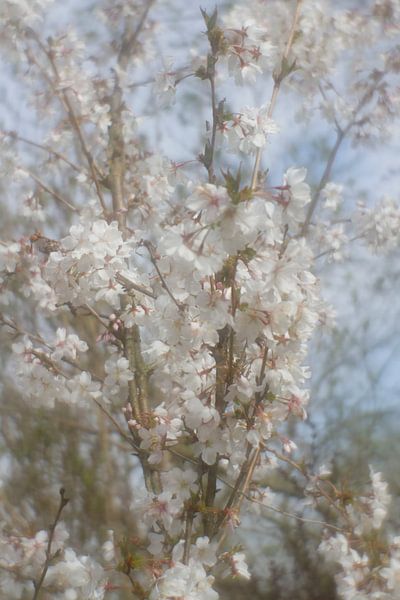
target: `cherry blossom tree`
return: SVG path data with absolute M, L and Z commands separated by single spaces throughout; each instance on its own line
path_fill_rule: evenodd
M 323 527 L 318 552 L 335 565 L 338 596 L 347 599 L 394 599 L 400 587 L 400 538 L 386 535 L 383 527 L 390 500 L 387 484 L 373 467 L 362 491 L 336 485 L 324 465 L 314 469 L 297 457 L 290 424 L 308 419 L 308 350 L 313 333 L 332 324 L 333 310 L 322 297 L 318 261 L 343 260 L 358 242 L 376 252 L 392 252 L 399 244 L 400 207 L 394 197 L 376 195 L 373 202 L 341 202 L 351 190 L 331 179 L 336 158 L 349 141 L 359 150 L 389 138 L 400 105 L 398 88 L 400 4 L 395 0 L 371 0 L 361 8 L 304 0 L 235 2 L 224 11 L 199 9 L 203 33 L 181 67 L 169 59 L 152 73 L 149 63 L 156 60 L 164 18 L 167 24 L 168 5 L 151 0 L 126 2 L 98 1 L 93 14 L 99 36 L 51 25 L 51 0 L 5 0 L 0 7 L 1 41 L 39 125 L 40 137 L 32 137 L 24 129 L 5 127 L 0 135 L 5 211 L 14 199 L 17 217 L 13 231 L 4 231 L 0 246 L 2 330 L 13 348 L 9 368 L 27 404 L 49 414 L 74 410 L 97 437 L 99 423 L 113 431 L 113 449 L 124 455 L 114 473 L 131 495 L 122 509 L 135 517 L 135 531 L 113 532 L 88 557 L 67 544 L 69 534 L 63 519 L 74 491 L 60 489 L 59 504 L 49 528 L 34 532 L 4 514 L 0 556 L 0 589 L 10 598 L 116 598 L 212 600 L 218 598 L 218 582 L 226 578 L 251 578 L 245 554 L 236 534 L 247 513 L 276 513 Z M 143 74 L 160 111 L 167 110 L 186 85 L 198 86 L 205 108 L 189 116 L 203 142 L 191 157 L 178 160 L 161 154 L 147 124 L 134 109 L 139 75 Z M 306 168 L 295 164 L 276 170 L 269 167 L 271 148 L 286 123 L 275 118 L 280 103 L 294 98 L 302 98 L 297 117 L 305 121 L 318 112 L 336 135 L 317 183 L 310 188 Z M 292 470 L 304 495 L 293 510 L 271 501 L 268 481 L 283 464 Z M 241 102 L 247 90 L 263 85 L 263 97 L 256 107 Z M 129 460 L 138 466 L 131 474 Z M 145 92 L 136 101 L 147 102 Z

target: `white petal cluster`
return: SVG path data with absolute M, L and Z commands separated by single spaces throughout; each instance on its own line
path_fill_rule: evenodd
M 288 198 L 286 199 L 287 205 L 285 211 L 288 227 L 295 227 L 296 225 L 304 220 L 304 207 L 311 202 L 310 187 L 305 181 L 307 173 L 306 169 L 302 168 L 297 168 L 291 167 L 285 172 L 283 184 L 288 190 Z
M 254 83 L 259 75 L 271 69 L 276 57 L 276 47 L 271 41 L 271 37 L 268 30 L 263 27 L 259 27 L 258 22 L 251 16 L 251 11 L 236 6 L 228 16 L 224 20 L 226 28 L 225 35 L 229 43 L 227 54 L 228 64 L 229 71 L 234 78 L 236 83 L 240 85 L 246 83 Z
M 208 576 L 203 566 L 192 559 L 188 565 L 178 562 L 174 566 L 167 570 L 154 587 L 150 596 L 150 600 L 166 600 L 183 598 L 187 598 L 191 600 L 217 600 L 219 597 L 218 593 L 212 589 L 213 577 Z
M 77 305 L 100 300 L 104 300 L 112 307 L 119 306 L 119 297 L 123 292 L 123 287 L 115 281 L 115 274 L 126 268 L 125 258 L 129 255 L 130 249 L 124 242 L 116 222 L 109 224 L 103 220 L 89 221 L 83 217 L 80 224 L 71 226 L 69 235 L 61 241 L 61 251 L 51 253 L 46 266 L 46 279 L 52 282 L 52 286 L 61 302 L 70 302 Z
M 332 560 L 340 565 L 341 571 L 340 575 L 336 579 L 337 589 L 340 597 L 344 600 L 363 600 L 369 597 L 372 590 L 368 588 L 368 581 L 370 573 L 368 557 L 365 554 L 361 555 L 349 545 L 347 538 L 341 534 L 337 534 L 336 536 L 324 542 L 320 546 L 320 551 Z M 384 595 L 379 597 L 384 598 Z
M 175 493 L 177 497 L 183 501 L 189 499 L 192 493 L 194 494 L 198 491 L 197 478 L 197 473 L 192 468 L 188 467 L 182 469 L 175 467 L 163 475 L 164 489 L 171 492 Z
M 43 19 L 43 13 L 46 8 L 53 0 L 4 0 L 6 1 L 0 5 L 0 24 L 3 26 L 15 27 L 15 23 L 19 23 L 19 25 L 32 26 Z
M 87 600 L 102 600 L 105 594 L 106 586 L 106 577 L 103 569 L 98 563 L 86 556 L 79 556 L 70 548 L 66 546 L 68 535 L 64 524 L 60 521 L 55 529 L 51 544 L 52 555 L 55 557 L 49 567 L 42 585 L 43 592 L 51 593 L 52 597 L 58 600 L 79 600 L 83 598 Z M 22 597 L 29 596 L 34 592 L 33 581 L 38 581 L 45 564 L 49 535 L 47 531 L 40 531 L 32 537 L 11 535 L 3 530 L 0 535 L 0 589 L 8 598 L 17 600 Z
M 318 324 L 326 320 L 327 310 L 321 298 L 311 247 L 303 232 L 308 227 L 324 251 L 339 260 L 347 238 L 343 223 L 316 224 L 306 169 L 293 166 L 273 177 L 281 186 L 244 185 L 240 174 L 217 169 L 218 148 L 212 149 L 215 164 L 208 166 L 208 182 L 194 171 L 191 179 L 179 173 L 180 167 L 160 155 L 144 152 L 135 137 L 136 120 L 129 117 L 127 94 L 113 117 L 119 116 L 124 146 L 117 178 L 110 138 L 112 101 L 129 86 L 130 68 L 106 63 L 107 75 L 92 77 L 96 62 L 73 30 L 46 40 L 45 66 L 33 60 L 29 28 L 47 0 L 4 0 L 0 8 L 0 32 L 12 36 L 22 22 L 29 76 L 38 69 L 52 94 L 34 94 L 47 106 L 53 96 L 68 110 L 46 137 L 46 145 L 29 144 L 47 155 L 51 174 L 62 176 L 55 169 L 72 168 L 78 189 L 68 233 L 58 241 L 47 240 L 41 256 L 25 241 L 0 243 L 0 272 L 3 304 L 12 305 L 12 281 L 23 298 L 35 301 L 44 335 L 4 318 L 4 324 L 18 339 L 13 348 L 17 376 L 26 398 L 47 408 L 64 401 L 89 415 L 92 403 L 124 413 L 128 437 L 145 480 L 133 498 L 131 509 L 138 515 L 141 549 L 146 552 L 146 568 L 138 575 L 149 600 L 217 600 L 211 569 L 223 562 L 232 577 L 250 578 L 244 554 L 238 548 L 219 555 L 218 533 L 239 526 L 239 494 L 263 498 L 269 493 L 261 475 L 276 469 L 275 447 L 294 454 L 297 445 L 284 434 L 287 419 L 306 419 L 310 371 L 306 364 L 309 342 Z M 297 3 L 300 12 L 296 31 L 290 31 L 295 3 L 254 1 L 234 3 L 221 29 L 211 32 L 210 19 L 204 15 L 212 53 L 207 56 L 207 77 L 215 86 L 211 71 L 225 61 L 236 82 L 254 84 L 258 75 L 273 72 L 275 88 L 272 103 L 224 115 L 223 102 L 213 104 L 212 142 L 223 136 L 238 159 L 253 162 L 278 128 L 271 116 L 279 86 L 289 77 L 313 105 L 317 93 L 323 92 L 318 108 L 335 124 L 339 137 L 352 131 L 361 140 L 384 123 L 398 101 L 398 92 L 390 94 L 383 84 L 370 121 L 355 113 L 370 100 L 367 83 L 356 76 L 359 86 L 350 84 L 351 98 L 346 100 L 329 85 L 339 54 L 352 50 L 347 60 L 357 62 L 358 53 L 387 21 L 386 10 L 397 20 L 400 14 L 392 0 L 375 0 L 371 6 L 378 23 L 370 23 L 367 14 L 340 10 L 326 0 Z M 381 565 L 373 565 L 364 537 L 373 540 L 387 515 L 389 495 L 380 474 L 371 471 L 371 491 L 341 510 L 355 537 L 339 534 L 323 542 L 320 549 L 339 565 L 338 590 L 344 599 L 388 598 L 399 589 L 399 540 L 393 540 Z M 97 562 L 65 546 L 65 535 L 57 529 L 52 551 L 60 551 L 49 566 L 44 587 L 57 600 L 102 600 L 106 589 L 104 570 Z M 32 538 L 3 535 L 0 540 L 0 590 L 15 598 L 29 595 L 46 559 L 48 534 L 42 530 Z M 374 248 L 392 249 L 399 244 L 400 209 L 392 199 L 386 197 L 375 212 L 362 205 L 355 219 L 358 232 Z M 119 21 L 135 22 L 139 4 L 108 2 L 101 11 L 120 36 Z M 174 101 L 176 80 L 170 63 L 156 76 L 154 89 L 160 106 Z M 329 181 L 320 192 L 328 209 L 338 211 L 344 188 Z M 59 316 L 62 324 L 92 320 L 96 339 L 80 339 L 85 327 L 76 326 L 76 332 L 54 324 Z M 101 550 L 111 569 L 121 549 L 111 534 Z M 21 182 L 30 176 L 9 151 L 5 163 Z M 132 55 L 132 65 L 142 64 L 148 47 L 145 37 Z M 124 209 L 116 208 L 116 178 L 123 189 Z M 72 207 L 34 176 L 41 191 Z M 393 73 L 397 68 L 395 55 L 383 57 Z M 80 152 L 85 160 L 83 167 L 69 161 Z M 137 35 L 148 28 L 145 11 Z M 221 41 L 222 52 L 216 51 L 212 33 Z M 379 84 L 379 71 L 374 70 L 372 80 Z M 207 144 L 201 161 L 206 166 Z M 291 49 L 284 49 L 291 35 Z M 70 142 L 77 135 L 76 149 Z M 61 150 L 49 151 L 47 144 Z
M 67 335 L 66 328 L 58 328 L 56 334 L 55 350 L 51 354 L 51 358 L 57 361 L 64 357 L 75 361 L 78 352 L 85 352 L 89 349 L 87 343 L 79 339 L 77 335 L 73 334 Z
M 206 223 L 212 223 L 222 219 L 227 210 L 231 206 L 231 201 L 227 192 L 226 188 L 217 186 L 210 184 L 206 184 L 202 186 L 198 186 L 188 199 L 187 202 L 187 207 L 193 210 L 196 214 L 200 214 L 203 222 Z
M 394 598 L 400 594 L 400 537 L 397 536 L 392 539 L 390 545 L 390 558 L 386 567 L 382 568 L 380 571 L 380 576 L 386 580 L 386 585 L 389 591 L 387 596 Z
M 339 208 L 343 200 L 342 196 L 343 190 L 343 185 L 337 184 L 333 182 L 328 182 L 324 187 L 321 194 L 325 201 L 324 208 L 329 209 L 335 211 Z
M 383 481 L 381 473 L 376 472 L 370 467 L 371 488 L 368 495 L 357 499 L 354 503 L 346 508 L 347 516 L 352 526 L 351 532 L 337 534 L 324 540 L 320 545 L 319 550 L 327 560 L 337 564 L 338 570 L 335 578 L 339 595 L 344 600 L 372 598 L 378 598 L 384 600 L 393 600 L 400 589 L 400 539 L 395 538 L 385 545 L 378 533 L 387 514 L 390 497 L 387 491 L 387 484 Z
M 355 222 L 360 236 L 364 238 L 369 246 L 378 253 L 385 253 L 399 246 L 400 240 L 400 208 L 394 199 L 386 196 L 372 209 L 360 203 L 357 212 L 354 217 Z
M 227 138 L 230 149 L 234 152 L 240 151 L 246 154 L 254 154 L 266 145 L 269 134 L 276 134 L 279 130 L 275 122 L 268 116 L 269 106 L 263 106 L 259 108 L 244 107 L 230 122 L 224 123 L 223 130 L 224 134 Z
M 318 250 L 319 254 L 326 254 L 329 261 L 341 261 L 346 255 L 348 251 L 347 245 L 349 241 L 349 238 L 347 234 L 345 224 L 341 222 L 331 225 L 328 223 L 318 222 L 313 229 L 313 235 L 314 239 L 318 245 Z
M 243 552 L 239 552 L 232 555 L 230 559 L 231 566 L 234 577 L 241 577 L 246 579 L 250 579 L 250 573 L 245 559 L 245 555 Z
M 103 568 L 93 560 L 87 556 L 79 556 L 71 549 L 66 549 L 62 560 L 49 568 L 46 578 L 46 586 L 55 591 L 55 597 L 66 598 L 69 600 L 78 600 L 82 598 L 89 600 L 102 600 L 105 596 L 105 576 Z
M 0 244 L 0 272 L 4 270 L 8 273 L 11 273 L 15 271 L 16 267 L 20 260 L 20 254 L 21 248 L 20 244 L 15 242 L 5 243 Z
M 354 524 L 354 530 L 359 536 L 363 533 L 367 534 L 372 530 L 379 530 L 388 514 L 388 508 L 392 499 L 388 491 L 388 485 L 382 478 L 382 474 L 378 472 L 374 472 L 370 466 L 370 478 L 371 484 L 368 496 L 362 496 L 358 498 L 355 507 L 348 507 L 347 511 Z
M 175 102 L 176 90 L 176 75 L 173 70 L 172 60 L 171 62 L 170 60 L 165 69 L 156 74 L 153 89 L 157 103 L 162 109 L 170 106 Z
M 81 370 L 76 374 L 72 374 L 66 369 L 66 365 L 77 358 L 77 352 L 85 352 L 89 346 L 74 334 L 66 336 L 66 329 L 57 329 L 57 345 L 44 344 L 34 346 L 29 338 L 25 337 L 22 341 L 12 345 L 16 367 L 17 381 L 30 399 L 34 399 L 37 404 L 50 408 L 54 406 L 55 401 L 64 402 L 86 406 L 95 398 L 100 396 L 100 383 L 92 380 L 92 376 L 89 372 Z

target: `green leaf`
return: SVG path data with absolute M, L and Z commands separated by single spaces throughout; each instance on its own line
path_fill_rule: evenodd
M 279 74 L 274 74 L 274 79 L 276 83 L 280 83 L 288 76 L 293 72 L 299 68 L 296 65 L 296 59 L 291 63 L 290 64 L 286 57 L 283 57 Z
M 211 16 L 209 16 L 206 10 L 201 8 L 200 9 L 200 10 L 207 28 L 207 32 L 209 33 L 216 25 L 218 15 L 218 11 L 216 7 Z

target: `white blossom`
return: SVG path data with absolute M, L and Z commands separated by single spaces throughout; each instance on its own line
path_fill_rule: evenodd
M 0 242 L 1 325 L 13 336 L 11 372 L 25 400 L 49 413 L 58 402 L 67 402 L 86 427 L 99 407 L 132 450 L 134 468 L 125 477 L 134 491 L 131 505 L 122 507 L 137 516 L 137 538 L 111 531 L 99 551 L 107 567 L 67 546 L 66 526 L 59 523 L 54 532 L 11 533 L 8 522 L 0 535 L 0 590 L 9 598 L 30 597 L 47 561 L 43 592 L 57 600 L 103 600 L 114 568 L 132 589 L 153 600 L 217 600 L 213 579 L 222 564 L 230 577 L 251 578 L 244 552 L 232 546 L 222 553 L 220 540 L 240 524 L 239 509 L 258 499 L 258 512 L 272 493 L 266 485 L 283 458 L 289 466 L 297 443 L 287 437 L 286 422 L 306 419 L 309 400 L 307 354 L 312 335 L 331 313 L 323 301 L 314 258 L 344 259 L 346 242 L 360 238 L 376 251 L 391 251 L 399 246 L 400 208 L 395 200 L 385 196 L 375 208 L 361 202 L 353 219 L 332 219 L 316 202 L 337 215 L 349 187 L 329 181 L 335 152 L 346 135 L 356 143 L 388 135 L 392 118 L 400 112 L 400 96 L 394 84 L 398 70 L 398 50 L 391 42 L 400 20 L 400 11 L 395 0 L 372 0 L 365 9 L 351 11 L 326 0 L 300 3 L 251 1 L 233 3 L 217 26 L 204 12 L 209 48 L 205 57 L 195 50 L 198 64 L 192 71 L 211 82 L 212 121 L 204 126 L 205 150 L 191 148 L 190 102 L 185 107 L 188 158 L 179 163 L 161 154 L 141 120 L 149 112 L 145 100 L 132 103 L 133 73 L 145 71 L 154 83 L 151 89 L 159 108 L 174 104 L 178 77 L 169 59 L 155 75 L 152 58 L 162 47 L 152 39 L 157 24 L 137 2 L 107 2 L 96 10 L 108 32 L 97 57 L 94 38 L 87 44 L 72 27 L 39 41 L 48 0 L 4 0 L 0 7 L 1 45 L 16 63 L 37 108 L 40 141 L 28 141 L 11 132 L 0 134 L 4 187 L 24 217 L 45 221 L 55 240 L 29 230 L 27 220 L 19 220 L 14 240 Z M 368 488 L 347 502 L 339 502 L 339 487 L 328 486 L 326 468 L 313 475 L 304 462 L 305 490 L 311 511 L 325 483 L 338 507 L 336 532 L 326 531 L 319 551 L 335 564 L 338 595 L 347 600 L 388 600 L 399 593 L 400 539 L 384 540 L 382 529 L 391 498 L 381 474 L 371 470 Z M 313 201 L 305 167 L 289 166 L 283 174 L 277 156 L 264 152 L 265 178 L 257 164 L 272 134 L 278 134 L 274 107 L 287 89 L 302 95 L 300 112 L 309 119 L 317 110 L 339 135 Z M 251 93 L 259 77 L 271 77 L 272 99 L 259 107 L 238 105 L 222 81 L 229 73 L 238 85 L 250 84 Z M 16 141 L 45 156 L 29 163 L 13 149 Z M 292 125 L 290 94 L 279 119 L 285 133 Z M 45 252 L 32 251 L 34 241 L 42 240 Z M 130 45 L 128 33 L 132 23 L 139 26 Z M 110 458 L 116 456 L 121 444 L 110 444 Z M 174 120 L 159 123 L 164 136 Z M 58 219 L 61 210 L 70 211 L 70 220 Z M 34 324 L 24 308 L 38 312 Z M 178 144 L 172 155 L 186 154 Z M 243 105 L 247 102 L 247 91 L 241 89 Z M 372 547 L 379 538 L 379 553 Z
M 321 194 L 325 200 L 324 208 L 329 209 L 335 211 L 339 208 L 343 200 L 342 196 L 343 192 L 343 185 L 337 184 L 332 182 L 328 182 L 324 187 L 321 192 Z
M 269 134 L 275 134 L 279 131 L 277 126 L 269 115 L 269 110 L 268 106 L 263 106 L 259 108 L 252 108 L 246 107 L 239 112 L 232 120 L 224 126 L 224 133 L 228 140 L 230 148 L 234 151 L 240 150 L 246 154 L 254 154 L 266 145 Z

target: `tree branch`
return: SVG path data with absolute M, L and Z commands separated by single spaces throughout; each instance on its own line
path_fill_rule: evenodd
M 45 191 L 55 198 L 57 201 L 66 206 L 66 207 L 74 212 L 79 212 L 77 208 L 68 201 L 63 198 L 59 193 L 52 189 L 46 184 L 36 175 L 28 169 L 24 168 L 23 169 L 38 185 L 40 187 Z
M 56 86 L 53 81 L 50 76 L 47 75 L 34 57 L 32 59 L 44 75 L 47 81 L 51 87 L 54 93 L 60 100 L 68 116 L 71 125 L 77 136 L 83 153 L 87 161 L 96 190 L 104 215 L 107 216 L 107 209 L 97 173 L 97 168 L 93 157 L 88 148 L 82 131 L 68 95 L 68 91 L 64 89 L 58 90 L 57 86 L 61 82 L 57 66 L 54 60 L 53 52 L 51 47 L 47 48 L 33 30 L 30 30 L 31 35 L 33 36 L 39 46 L 46 56 L 51 66 L 57 84 Z
M 281 71 L 278 75 L 274 77 L 274 84 L 271 99 L 268 110 L 267 117 L 271 119 L 276 103 L 277 99 L 283 79 L 290 73 L 290 71 L 285 73 L 285 69 L 287 69 L 287 62 L 293 43 L 300 14 L 300 9 L 302 0 L 297 0 L 295 11 L 288 39 L 282 59 L 281 67 Z M 253 169 L 251 184 L 251 189 L 253 190 L 257 187 L 258 177 L 262 155 L 262 148 L 258 147 L 256 155 L 255 162 Z
M 41 574 L 37 582 L 33 581 L 35 590 L 33 595 L 32 600 L 37 600 L 39 597 L 39 593 L 42 586 L 49 567 L 54 559 L 58 556 L 58 552 L 52 554 L 51 549 L 53 541 L 56 528 L 61 516 L 63 510 L 70 500 L 65 496 L 65 489 L 61 488 L 59 492 L 60 494 L 60 501 L 57 513 L 54 521 L 50 528 L 49 533 L 48 542 L 46 550 L 46 558 L 44 566 Z
M 83 172 L 81 168 L 80 168 L 71 161 L 63 154 L 46 145 L 35 142 L 17 134 L 15 131 L 2 131 L 3 134 L 17 141 L 19 141 L 31 146 L 39 149 L 53 155 L 67 164 L 74 170 L 79 173 Z
M 323 189 L 328 182 L 330 178 L 333 166 L 338 154 L 340 148 L 344 140 L 350 131 L 357 123 L 357 118 L 356 118 L 360 111 L 371 98 L 377 87 L 384 77 L 384 73 L 380 72 L 376 77 L 373 85 L 368 88 L 360 100 L 354 112 L 353 118 L 349 122 L 344 128 L 340 127 L 336 122 L 337 130 L 337 135 L 335 143 L 328 157 L 327 163 L 311 202 L 308 209 L 304 223 L 301 230 L 300 237 L 303 237 L 307 234 L 311 220 L 316 208 Z

